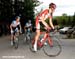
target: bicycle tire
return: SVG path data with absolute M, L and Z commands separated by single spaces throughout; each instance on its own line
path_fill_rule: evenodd
M 30 33 L 26 33 L 25 37 L 24 38 L 24 43 L 25 41 L 28 45 L 30 43 L 31 37 Z
M 16 50 L 18 47 L 18 38 L 15 39 L 15 43 L 14 46 Z
M 33 47 L 34 43 L 34 39 L 33 38 L 30 42 L 29 47 L 30 51 L 33 52 L 34 52 Z
M 24 38 L 24 44 L 26 41 L 26 35 Z
M 43 49 L 43 50 L 46 55 L 50 57 L 54 57 L 58 56 L 61 52 L 62 50 L 61 46 L 57 40 L 54 40 L 52 37 L 53 41 L 53 46 L 50 46 L 50 44 L 48 44 L 45 46 L 44 44 Z M 47 43 L 48 43 L 48 42 L 47 41 Z
M 31 35 L 29 35 L 27 36 L 28 42 L 29 43 L 30 43 L 31 37 Z

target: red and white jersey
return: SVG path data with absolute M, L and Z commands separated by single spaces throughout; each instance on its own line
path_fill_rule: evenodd
M 42 18 L 45 18 L 42 20 L 47 20 L 47 18 L 52 18 L 52 15 L 50 14 L 48 9 L 46 9 L 40 13 L 36 18 L 36 23 L 35 21 L 36 29 L 40 29 L 40 23 Z
M 52 18 L 51 14 L 50 14 L 48 9 L 46 9 L 37 16 L 40 21 L 42 18 L 43 16 L 45 21 L 47 18 Z

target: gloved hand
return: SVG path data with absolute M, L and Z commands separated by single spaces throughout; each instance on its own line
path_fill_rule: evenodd
M 45 28 L 47 31 L 48 32 L 52 29 L 49 27 L 45 27 Z
M 56 33 L 57 31 L 58 30 L 54 28 L 53 30 L 52 28 L 52 32 Z

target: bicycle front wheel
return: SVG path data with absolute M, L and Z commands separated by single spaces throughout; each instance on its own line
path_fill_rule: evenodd
M 18 38 L 16 38 L 15 41 L 15 46 L 14 44 L 16 50 L 18 47 Z
M 30 41 L 29 48 L 31 52 L 34 52 L 33 47 L 33 46 L 35 42 L 34 38 Z
M 43 50 L 46 55 L 52 57 L 58 56 L 60 54 L 61 50 L 61 46 L 57 40 L 53 40 L 53 46 L 50 46 L 50 44 L 48 44 L 44 46 L 43 45 Z

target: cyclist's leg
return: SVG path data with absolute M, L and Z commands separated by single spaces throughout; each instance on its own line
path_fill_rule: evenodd
M 12 35 L 11 33 L 11 45 L 13 45 L 14 37 L 13 33 Z
M 18 36 L 19 36 L 20 32 L 20 29 L 16 28 L 15 31 L 15 35 Z
M 18 38 L 17 38 L 19 35 L 19 30 L 18 29 L 14 31 L 14 41 L 18 40 Z
M 40 24 L 38 18 L 36 18 L 36 23 L 35 21 L 36 28 L 36 32 L 35 39 L 34 37 L 35 42 L 33 48 L 34 46 L 34 51 L 37 51 L 37 42 L 39 38 L 40 34 Z
M 14 42 L 16 39 L 16 35 L 14 35 Z
M 12 29 L 11 34 L 11 45 L 14 45 L 14 31 Z
M 45 42 L 47 37 L 49 36 L 47 35 L 49 34 L 45 33 L 43 38 L 41 40 L 42 44 L 46 44 L 44 45 L 48 44 Z
M 18 35 L 16 33 L 18 32 L 15 32 L 14 35 L 14 48 L 17 49 L 18 47 L 18 39 L 16 35 Z
M 40 30 L 36 30 L 36 34 L 34 39 L 35 39 L 34 47 L 34 51 L 37 51 L 37 44 L 40 34 Z
M 28 28 L 27 28 L 25 33 L 26 35 L 26 42 L 28 42 L 29 34 Z
M 19 29 L 15 28 L 13 34 L 14 42 L 15 42 L 17 37 L 19 34 L 18 35 L 18 30 Z

